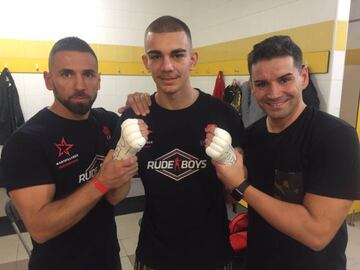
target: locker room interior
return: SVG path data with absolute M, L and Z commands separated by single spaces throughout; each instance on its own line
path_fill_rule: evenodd
M 193 46 L 200 56 L 198 65 L 192 73 L 191 80 L 193 86 L 212 95 L 218 71 L 223 71 L 225 85 L 230 85 L 235 79 L 242 84 L 249 79 L 246 62 L 247 54 L 255 43 L 274 34 L 289 34 L 303 50 L 305 63 L 309 66 L 320 103 L 320 109 L 345 120 L 360 131 L 360 0 L 256 0 L 252 1 L 240 0 L 184 0 L 180 1 L 168 0 L 81 0 L 75 1 L 65 0 L 55 4 L 55 1 L 35 0 L 31 1 L 19 0 L 6 1 L 0 0 L 0 6 L 7 9 L 1 14 L 0 39 L 0 71 L 6 67 L 10 70 L 16 84 L 21 108 L 26 121 L 38 111 L 52 102 L 53 96 L 51 92 L 46 90 L 43 80 L 43 72 L 47 70 L 47 60 L 49 51 L 55 40 L 68 36 L 78 36 L 91 44 L 99 58 L 101 76 L 101 89 L 93 107 L 103 107 L 114 112 L 125 103 L 127 95 L 135 91 L 153 93 L 156 88 L 150 75 L 143 66 L 141 59 L 143 52 L 143 31 L 150 22 L 161 15 L 169 14 L 184 20 L 192 30 Z M 116 208 L 116 219 L 121 250 L 120 254 L 123 270 L 133 269 L 134 257 L 139 231 L 138 222 L 142 215 L 142 209 L 144 202 L 144 190 L 139 178 L 134 178 L 128 198 Z M 4 210 L 7 195 L 4 188 L 0 188 L 0 270 L 20 270 L 27 269 L 28 256 L 22 244 L 9 223 Z M 348 270 L 360 270 L 360 203 L 356 202 L 349 213 L 348 220 L 349 243 L 347 248 Z M 27 232 L 23 233 L 27 243 L 31 245 Z M 234 216 L 232 209 L 228 208 L 229 215 Z

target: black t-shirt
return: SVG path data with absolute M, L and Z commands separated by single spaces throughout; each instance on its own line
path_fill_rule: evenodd
M 46 184 L 55 184 L 56 188 L 54 200 L 63 199 L 89 180 L 97 173 L 104 158 L 111 145 L 111 135 L 119 118 L 116 114 L 100 109 L 93 109 L 88 119 L 79 121 L 64 119 L 45 108 L 38 113 L 27 122 L 15 133 L 4 147 L 2 153 L 2 168 L 3 172 L 1 181 L 8 191 L 30 186 Z M 37 243 L 33 241 L 33 249 L 29 263 L 29 269 L 40 270 L 59 269 L 64 270 L 113 269 L 118 259 L 119 247 L 116 232 L 116 226 L 114 218 L 113 207 L 103 198 L 82 220 L 60 235 L 42 244 Z
M 245 158 L 249 174 L 249 180 L 253 186 L 269 195 L 284 201 L 301 204 L 305 193 L 311 193 L 323 196 L 354 200 L 360 198 L 360 170 L 359 141 L 355 130 L 342 120 L 307 106 L 304 111 L 294 123 L 280 133 L 268 133 L 266 126 L 266 117 L 261 119 L 246 130 Z M 248 269 L 253 269 L 302 270 L 311 269 L 342 270 L 346 268 L 345 250 L 347 241 L 346 223 L 343 224 L 333 239 L 324 250 L 316 252 L 278 231 L 269 224 L 250 207 L 249 211 L 250 219 L 248 235 Z
M 240 146 L 243 127 L 239 114 L 230 106 L 200 91 L 196 102 L 187 108 L 179 110 L 167 110 L 157 105 L 153 94 L 150 113 L 143 118 L 151 131 L 147 144 L 138 154 L 139 164 L 139 173 L 145 189 L 146 202 L 136 254 L 137 258 L 143 263 L 158 270 L 195 269 L 211 270 L 222 266 L 230 260 L 231 251 L 228 238 L 227 219 L 223 186 L 216 176 L 215 170 L 204 150 L 205 128 L 208 124 L 215 124 L 228 131 L 232 136 L 234 147 Z M 130 110 L 124 113 L 121 120 L 129 118 L 139 118 Z

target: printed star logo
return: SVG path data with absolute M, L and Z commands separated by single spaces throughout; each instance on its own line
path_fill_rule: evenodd
M 56 144 L 55 143 L 56 148 L 60 151 L 58 153 L 58 157 L 60 157 L 64 155 L 65 153 L 68 156 L 70 156 L 70 152 L 69 152 L 72 147 L 74 146 L 73 144 L 69 144 L 65 141 L 64 137 L 62 137 L 61 142 L 62 143 Z
M 111 132 L 109 128 L 110 127 L 104 126 L 103 127 L 103 133 L 107 140 L 110 140 L 111 138 Z

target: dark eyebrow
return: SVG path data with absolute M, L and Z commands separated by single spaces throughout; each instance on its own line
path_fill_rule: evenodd
M 161 54 L 161 51 L 157 50 L 151 50 L 146 52 L 148 53 L 146 54 Z
M 86 69 L 82 72 L 85 73 L 96 73 L 96 71 L 92 69 Z
M 263 82 L 267 80 L 254 80 L 254 83 L 259 82 Z
M 66 68 L 62 69 L 58 71 L 60 75 L 61 74 L 68 73 L 73 74 L 74 72 L 74 70 Z
M 184 49 L 178 48 L 180 49 L 176 49 L 171 52 L 173 54 L 181 53 L 185 53 L 187 51 Z
M 178 49 L 174 49 L 176 50 L 171 51 L 171 54 L 184 53 L 188 50 L 181 48 Z M 158 50 L 151 50 L 146 52 L 148 53 L 146 54 L 162 54 L 162 52 Z
M 288 73 L 279 77 L 278 78 L 278 79 L 282 79 L 286 77 L 291 76 L 294 74 L 292 73 Z

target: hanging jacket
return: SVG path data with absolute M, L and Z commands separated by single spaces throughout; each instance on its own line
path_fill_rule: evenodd
M 236 80 L 234 79 L 233 83 L 227 86 L 224 90 L 224 94 L 223 101 L 231 105 L 240 113 L 241 103 L 241 94 L 240 83 Z
M 245 128 L 249 126 L 264 116 L 265 116 L 265 112 L 261 109 L 257 103 L 255 98 L 251 93 L 251 89 L 249 81 L 243 82 L 240 87 L 242 96 L 241 101 L 241 114 L 243 123 Z
M 5 67 L 0 76 L 0 145 L 3 145 L 15 130 L 24 123 L 24 119 L 22 111 L 20 106 L 19 97 L 15 83 L 11 75 L 10 71 Z
M 219 98 L 221 100 L 223 100 L 225 85 L 223 72 L 221 71 L 219 71 L 216 80 L 215 85 L 212 96 Z
M 311 106 L 316 108 L 319 109 L 320 105 L 320 101 L 318 97 L 317 91 L 311 79 L 310 74 L 309 75 L 309 82 L 307 86 L 303 91 L 302 94 L 304 103 L 308 106 Z

